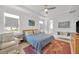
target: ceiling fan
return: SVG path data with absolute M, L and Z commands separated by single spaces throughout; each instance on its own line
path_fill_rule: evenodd
M 47 15 L 48 13 L 48 11 L 54 9 L 56 9 L 56 7 L 50 7 L 49 9 L 48 5 L 45 5 L 44 7 L 44 11 Z

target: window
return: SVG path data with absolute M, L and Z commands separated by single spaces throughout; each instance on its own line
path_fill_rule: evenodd
M 7 13 L 4 13 L 4 29 L 7 31 L 18 31 L 19 29 L 19 22 L 20 24 L 19 20 L 19 16 Z
M 43 31 L 44 25 L 44 21 L 40 20 L 42 21 L 39 21 L 39 27 L 41 31 Z
M 43 21 L 39 21 L 39 24 L 43 24 Z
M 53 29 L 53 20 L 50 20 L 50 29 Z

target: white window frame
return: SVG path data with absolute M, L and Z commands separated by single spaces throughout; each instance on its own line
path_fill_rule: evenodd
M 18 32 L 20 29 L 20 19 L 19 21 L 20 17 L 17 15 L 16 15 L 4 12 L 4 32 L 5 30 L 6 32 L 5 27 L 6 29 L 5 24 L 6 23 L 5 20 L 6 22 L 5 17 L 9 17 L 14 18 L 18 20 Z M 11 32 L 13 31 L 11 30 L 10 30 Z

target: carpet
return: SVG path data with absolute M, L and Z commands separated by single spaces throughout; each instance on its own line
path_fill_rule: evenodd
M 55 40 L 53 41 L 48 44 L 41 50 L 41 54 L 71 54 L 70 44 L 66 42 L 58 40 Z M 26 47 L 23 49 L 26 54 L 35 54 L 35 50 L 33 46 L 32 48 L 31 44 L 30 46 Z
M 70 44 L 66 42 L 58 40 L 55 40 L 51 42 L 52 43 L 48 45 L 42 49 L 43 54 L 71 54 Z
M 31 46 L 33 45 L 28 45 L 30 46 L 26 47 L 23 49 L 26 54 L 36 54 L 34 49 L 35 48 Z

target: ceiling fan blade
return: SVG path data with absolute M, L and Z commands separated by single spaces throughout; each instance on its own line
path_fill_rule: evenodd
M 46 8 L 49 10 L 56 9 L 56 7 L 52 7 L 50 8 Z

